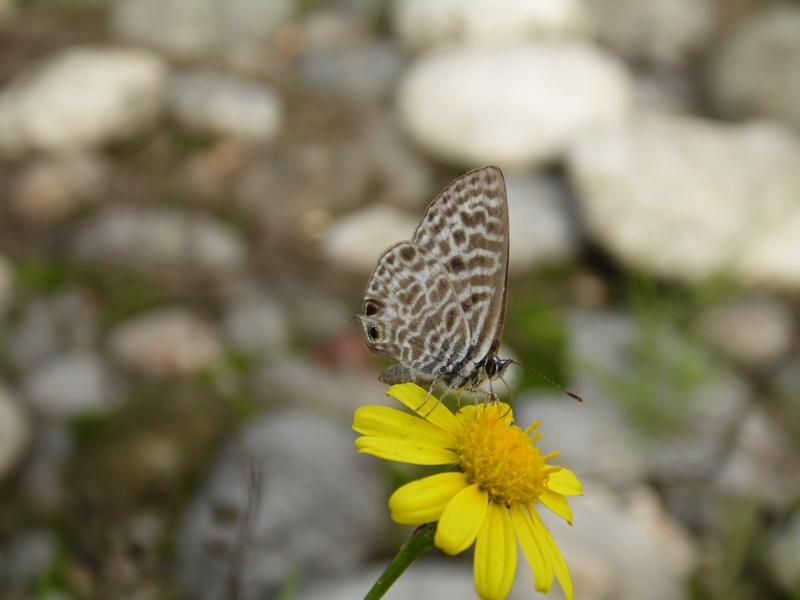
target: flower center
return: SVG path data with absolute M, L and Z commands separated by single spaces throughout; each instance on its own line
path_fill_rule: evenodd
M 545 461 L 558 453 L 544 456 L 534 444 L 542 436 L 537 433 L 533 438 L 528 435 L 539 423 L 535 423 L 526 431 L 513 424 L 509 408 L 500 402 L 477 407 L 474 420 L 463 424 L 456 446 L 460 469 L 489 494 L 491 500 L 510 507 L 538 501 L 551 472 L 559 467 L 548 467 Z

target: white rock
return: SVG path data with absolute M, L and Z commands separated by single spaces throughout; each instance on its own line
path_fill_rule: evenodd
M 29 417 L 8 389 L 0 386 L 0 479 L 6 477 L 17 465 L 31 437 L 31 425 Z
M 299 568 L 306 572 L 340 572 L 350 569 L 369 556 L 375 543 L 384 539 L 389 521 L 383 477 L 378 476 L 375 463 L 353 450 L 353 433 L 346 424 L 334 422 L 317 414 L 286 410 L 260 419 L 250 425 L 225 451 L 212 472 L 206 487 L 189 507 L 178 535 L 178 580 L 185 592 L 199 600 L 225 600 L 235 595 L 242 600 L 274 597 L 290 575 Z
M 409 135 L 424 149 L 439 159 L 466 167 L 496 164 L 503 168 L 529 169 L 558 157 L 574 141 L 595 128 L 619 123 L 627 114 L 632 94 L 630 76 L 623 64 L 609 54 L 588 45 L 541 43 L 502 48 L 445 48 L 424 54 L 410 67 L 398 93 L 398 105 L 403 124 Z
M 776 363 L 788 353 L 794 340 L 796 328 L 791 310 L 779 302 L 763 296 L 741 298 L 712 309 L 700 318 L 699 329 L 702 336 L 720 352 L 744 365 L 752 367 L 763 367 Z
M 247 290 L 231 302 L 227 308 L 223 317 L 224 327 L 228 337 L 234 346 L 247 352 L 263 354 L 279 354 L 285 351 L 288 340 L 288 327 L 286 310 L 282 305 L 265 293 L 254 290 Z
M 378 258 L 390 245 L 403 240 L 410 239 L 418 223 L 418 219 L 390 206 L 376 205 L 343 217 L 332 224 L 326 232 L 322 242 L 322 250 L 326 258 L 339 268 L 362 273 L 370 273 L 375 266 Z
M 292 13 L 293 3 L 288 0 L 162 0 L 122 0 L 110 4 L 110 20 L 112 28 L 119 36 L 138 44 L 146 44 L 179 58 L 196 58 L 219 54 L 234 61 L 242 61 L 255 65 L 259 54 L 262 62 L 273 35 Z
M 174 76 L 169 87 L 168 101 L 172 112 L 178 122 L 187 129 L 201 133 L 232 137 L 255 142 L 264 142 L 273 139 L 280 131 L 283 121 L 282 101 L 276 89 L 262 82 L 235 76 L 205 72 L 184 72 Z
M 800 127 L 800 69 L 797 65 L 800 60 L 800 7 L 789 4 L 770 5 L 746 18 L 725 37 L 712 57 L 707 78 L 710 97 L 720 114 L 732 118 L 759 116 L 781 119 L 796 127 Z
M 712 0 L 592 0 L 585 5 L 592 13 L 598 25 L 600 40 L 631 63 L 646 61 L 673 65 L 685 62 L 689 54 L 706 43 L 714 32 L 715 20 L 715 6 Z
M 107 188 L 109 176 L 109 166 L 104 159 L 96 155 L 84 153 L 76 153 L 43 158 L 27 166 L 16 178 L 12 187 L 10 207 L 16 215 L 31 222 L 46 223 L 57 221 L 97 202 Z
M 480 44 L 504 45 L 534 39 L 558 39 L 587 36 L 591 27 L 591 23 L 583 3 L 579 0 L 402 0 L 395 2 L 392 15 L 393 27 L 400 40 L 409 48 L 416 50 L 439 43 Z
M 45 60 L 35 68 L 22 73 L 0 92 L 0 153 L 13 157 L 31 150 L 58 152 L 97 146 L 108 142 L 133 136 L 152 125 L 161 111 L 167 72 L 166 67 L 159 57 L 145 50 L 92 47 L 73 47 Z
M 580 241 L 577 234 L 577 224 L 573 223 L 568 212 L 566 192 L 563 185 L 551 178 L 525 176 L 510 174 L 505 177 L 508 199 L 509 221 L 509 271 L 520 273 L 542 264 L 564 263 L 572 259 L 578 254 Z
M 106 412 L 118 404 L 121 399 L 121 389 L 107 365 L 99 356 L 84 352 L 72 352 L 72 353 L 54 358 L 39 365 L 27 373 L 23 385 L 26 397 L 38 413 L 50 418 L 65 419 L 93 413 Z
M 144 314 L 124 322 L 113 329 L 109 336 L 108 345 L 114 359 L 126 368 L 151 375 L 184 375 L 196 372 L 219 358 L 222 352 L 222 346 L 218 332 L 214 327 L 184 309 L 178 308 L 167 308 Z
M 142 268 L 163 267 L 191 267 L 213 272 L 229 274 L 234 273 L 242 267 L 247 250 L 241 234 L 228 224 L 219 221 L 204 212 L 164 207 L 138 207 L 118 205 L 110 207 L 91 217 L 78 232 L 73 244 L 74 253 L 82 259 L 92 263 L 120 264 Z
M 569 155 L 569 168 L 590 229 L 598 243 L 625 265 L 667 278 L 690 282 L 723 273 L 745 283 L 799 291 L 800 283 L 800 205 L 797 201 L 797 173 L 800 168 L 800 139 L 789 132 L 763 124 L 736 126 L 651 111 L 637 115 L 630 123 L 582 138 Z

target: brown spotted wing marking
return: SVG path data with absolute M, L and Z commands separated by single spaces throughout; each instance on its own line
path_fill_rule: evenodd
M 508 363 L 496 357 L 502 333 L 505 310 L 508 249 L 508 215 L 504 181 L 500 170 L 495 167 L 486 167 L 468 173 L 452 182 L 429 206 L 411 242 L 402 242 L 388 249 L 380 258 L 367 286 L 361 321 L 368 347 L 375 353 L 399 362 L 382 374 L 381 380 L 389 384 L 411 381 L 423 385 L 442 381 L 451 388 L 475 389 L 486 379 L 498 376 Z

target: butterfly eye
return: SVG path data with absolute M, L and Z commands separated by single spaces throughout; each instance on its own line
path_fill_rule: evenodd
M 380 332 L 378 327 L 374 324 L 370 324 L 366 329 L 366 333 L 369 340 L 373 342 L 377 342 L 380 337 Z

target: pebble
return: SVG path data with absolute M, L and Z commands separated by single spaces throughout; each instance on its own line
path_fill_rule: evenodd
M 41 529 L 23 531 L 15 534 L 9 541 L 6 548 L 5 568 L 5 582 L 9 588 L 18 594 L 28 592 L 39 580 L 56 559 L 58 551 L 58 541 L 52 532 Z
M 75 455 L 76 443 L 74 432 L 70 428 L 71 424 L 66 420 L 40 420 L 33 440 L 29 458 L 21 478 L 21 490 L 28 507 L 40 514 L 51 515 L 60 513 L 63 509 L 70 482 L 64 475 L 67 462 Z
M 532 40 L 558 40 L 588 37 L 591 29 L 590 15 L 585 4 L 577 0 L 547 0 L 543 1 L 517 0 L 401 0 L 393 4 L 392 21 L 394 32 L 408 49 L 417 50 L 440 44 L 479 45 L 505 45 Z
M 570 216 L 566 188 L 562 183 L 552 177 L 516 175 L 512 173 L 505 177 L 507 193 L 509 216 L 509 271 L 513 273 L 522 273 L 544 264 L 555 264 L 568 262 L 576 257 L 580 248 L 580 240 L 577 234 L 578 226 Z
M 247 250 L 242 234 L 236 229 L 204 212 L 170 207 L 148 207 L 113 205 L 93 215 L 80 227 L 73 240 L 73 252 L 85 262 L 145 268 L 170 267 L 199 269 L 211 273 L 230 275 L 241 269 L 246 258 Z
M 223 316 L 223 327 L 228 338 L 233 346 L 246 352 L 255 354 L 278 355 L 286 352 L 289 336 L 286 309 L 266 292 L 255 289 L 245 289 L 229 302 Z
M 137 44 L 147 45 L 180 59 L 204 58 L 211 56 L 221 56 L 236 63 L 255 66 L 259 53 L 262 60 L 276 31 L 286 22 L 293 12 L 293 3 L 289 0 L 261 0 L 254 2 L 247 0 L 123 0 L 109 5 L 109 16 L 111 28 L 119 37 Z
M 199 600 L 230 599 L 236 589 L 241 600 L 274 596 L 292 573 L 302 570 L 305 576 L 346 571 L 366 558 L 376 543 L 384 539 L 388 524 L 387 494 L 382 477 L 378 476 L 376 463 L 353 451 L 354 435 L 347 424 L 335 422 L 318 414 L 285 410 L 257 419 L 228 446 L 212 471 L 205 487 L 188 507 L 179 530 L 177 547 L 178 581 L 184 592 Z
M 180 376 L 195 373 L 219 359 L 223 350 L 220 336 L 215 327 L 183 308 L 163 308 L 135 317 L 116 326 L 108 336 L 108 345 L 112 358 L 125 368 L 141 373 L 158 376 Z
M 713 308 L 699 319 L 698 329 L 703 338 L 717 350 L 742 365 L 752 368 L 766 367 L 777 364 L 789 351 L 795 338 L 796 329 L 792 312 L 783 304 L 766 296 L 749 296 L 736 299 L 731 302 Z
M 646 62 L 673 65 L 686 63 L 693 52 L 705 46 L 715 32 L 716 18 L 716 7 L 713 0 L 674 0 L 662 1 L 640 0 L 595 0 L 586 4 L 592 15 L 597 26 L 599 39 L 630 63 Z
M 800 136 L 768 124 L 732 125 L 651 110 L 642 112 L 623 126 L 611 127 L 580 139 L 568 156 L 568 167 L 589 229 L 595 241 L 623 265 L 663 278 L 682 281 L 695 281 L 722 274 L 748 285 L 766 286 L 798 292 L 800 284 L 800 206 L 796 201 L 796 174 L 800 166 Z
M 56 222 L 77 212 L 95 205 L 107 190 L 109 181 L 109 166 L 103 158 L 96 154 L 84 153 L 72 153 L 61 155 L 41 158 L 25 166 L 15 179 L 12 185 L 10 207 L 14 214 L 30 222 L 44 224 Z
M 135 136 L 153 125 L 161 112 L 168 69 L 158 56 L 145 50 L 104 47 L 72 47 L 59 52 L 19 75 L 0 92 L 0 155 L 12 158 L 31 151 L 62 152 L 92 148 L 110 142 Z
M 598 48 L 581 44 L 530 43 L 518 46 L 494 48 L 441 48 L 423 54 L 409 68 L 399 88 L 397 102 L 401 121 L 409 136 L 423 149 L 440 160 L 463 167 L 472 167 L 495 164 L 505 169 L 530 169 L 556 159 L 577 139 L 595 128 L 620 123 L 628 113 L 632 97 L 632 79 L 625 66 L 614 57 Z
M 10 390 L 0 385 L 0 479 L 4 478 L 16 468 L 28 444 L 31 434 L 31 423 L 28 415 L 18 402 Z
M 777 532 L 773 535 L 766 552 L 767 557 L 765 563 L 772 573 L 774 580 L 780 584 L 787 594 L 791 594 L 797 590 L 797 583 L 800 578 L 800 514 L 796 513 L 780 526 Z
M 116 379 L 108 366 L 99 356 L 86 352 L 78 351 L 53 358 L 38 365 L 26 373 L 23 383 L 23 388 L 27 399 L 39 414 L 49 418 L 60 419 L 67 419 L 79 416 L 106 412 L 118 405 L 121 401 L 122 391 L 119 386 L 120 382 Z
M 321 245 L 323 255 L 338 269 L 367 274 L 374 268 L 378 258 L 388 247 L 397 242 L 411 238 L 419 219 L 392 206 L 375 205 L 339 218 L 325 232 Z
M 174 74 L 168 89 L 168 105 L 177 122 L 186 129 L 198 133 L 229 137 L 259 143 L 268 142 L 277 136 L 283 125 L 283 108 L 280 96 L 273 87 L 259 81 L 231 75 L 197 71 Z
M 800 15 L 800 6 L 788 4 L 776 4 L 754 11 L 746 17 L 722 39 L 707 67 L 707 84 L 710 98 L 720 115 L 734 119 L 757 116 L 779 119 L 796 127 L 800 127 Z

